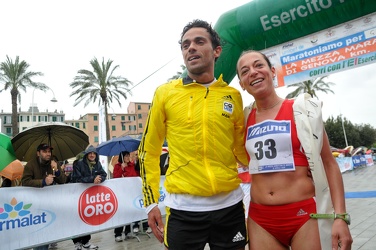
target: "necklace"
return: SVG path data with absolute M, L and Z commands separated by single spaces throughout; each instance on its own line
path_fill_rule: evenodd
M 276 103 L 268 107 L 264 108 L 258 108 L 256 104 L 256 110 L 259 111 L 268 110 L 273 108 L 279 104 L 282 100 L 283 99 L 279 99 Z

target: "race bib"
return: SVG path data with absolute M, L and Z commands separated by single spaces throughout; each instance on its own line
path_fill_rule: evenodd
M 274 121 L 276 120 L 266 120 L 262 122 L 254 125 L 247 128 L 246 148 L 250 156 L 249 170 L 251 174 L 268 173 L 274 172 L 291 171 L 295 170 L 292 147 L 291 134 L 291 122 L 288 120 Z

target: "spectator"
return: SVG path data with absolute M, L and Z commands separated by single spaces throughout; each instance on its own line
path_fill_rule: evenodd
M 82 159 L 75 162 L 73 166 L 73 171 L 71 179 L 73 183 L 90 183 L 99 184 L 105 181 L 107 175 L 99 161 L 99 157 L 94 147 L 90 145 L 87 149 Z M 81 250 L 82 248 L 89 249 L 98 249 L 98 247 L 90 243 L 91 235 L 85 235 L 72 239 L 76 250 Z
M 119 155 L 117 164 L 115 164 L 113 174 L 113 178 L 134 177 L 140 176 L 139 175 L 135 169 L 135 163 L 130 160 L 130 153 L 127 151 L 122 151 Z M 130 225 L 126 225 L 125 227 L 123 226 L 114 229 L 115 239 L 116 242 L 120 242 L 123 240 L 122 237 L 123 230 L 124 230 L 125 238 L 127 237 L 128 233 L 130 233 Z M 139 231 L 139 221 L 134 223 L 133 232 L 134 233 L 138 233 Z
M 26 164 L 21 181 L 23 186 L 36 187 L 40 188 L 54 184 L 54 182 L 61 184 L 64 184 L 66 180 L 65 176 L 62 172 L 61 168 L 56 161 L 52 159 L 52 152 L 53 148 L 49 145 L 45 143 L 41 143 L 37 148 L 37 153 L 36 157 L 32 159 Z M 34 250 L 45 250 L 49 249 L 49 244 L 48 244 L 37 247 L 35 247 Z

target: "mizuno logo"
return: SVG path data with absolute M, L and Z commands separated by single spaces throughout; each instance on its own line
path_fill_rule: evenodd
M 247 133 L 247 141 L 251 138 L 262 136 L 268 134 L 277 134 L 290 133 L 290 122 L 288 121 L 275 121 L 277 122 L 271 121 L 267 121 L 262 123 L 252 126 L 249 127 Z

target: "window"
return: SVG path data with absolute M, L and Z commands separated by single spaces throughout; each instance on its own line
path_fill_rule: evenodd
M 85 128 L 86 130 L 86 123 L 85 122 L 82 124 L 84 130 Z
M 7 118 L 6 120 L 7 116 L 4 116 L 3 119 L 3 123 L 6 124 Z
M 75 125 L 76 128 L 80 128 L 80 126 L 78 122 L 76 122 Z
M 98 120 L 98 116 L 94 115 L 93 117 L 94 121 L 97 121 Z
M 133 130 L 136 131 L 136 125 L 133 125 Z
M 142 119 L 142 114 L 138 114 L 138 119 Z
M 142 106 L 141 108 L 141 105 L 138 105 L 138 110 L 141 110 Z
M 52 121 L 55 122 L 57 121 L 57 117 L 56 116 L 52 116 Z
M 122 131 L 125 131 L 126 129 L 126 127 L 123 123 L 122 125 Z
M 94 138 L 94 142 L 99 142 L 98 137 L 99 136 L 95 136 Z
M 139 123 L 139 128 L 142 128 L 142 123 Z
M 19 116 L 19 121 L 22 122 L 23 120 L 23 116 Z
M 125 115 L 121 116 L 121 120 L 124 121 L 125 120 L 125 116 L 123 116 Z
M 6 128 L 6 133 L 7 135 L 11 135 L 12 133 L 12 129 L 9 127 Z
M 116 131 L 116 125 L 112 125 L 112 131 Z
M 132 126 L 130 124 L 129 126 L 129 131 L 133 130 L 132 129 Z
M 30 116 L 27 116 L 27 122 L 30 122 Z
M 94 131 L 98 131 L 98 126 L 96 125 L 94 125 Z
M 114 121 L 116 120 L 116 115 L 114 113 L 111 117 L 111 120 Z

